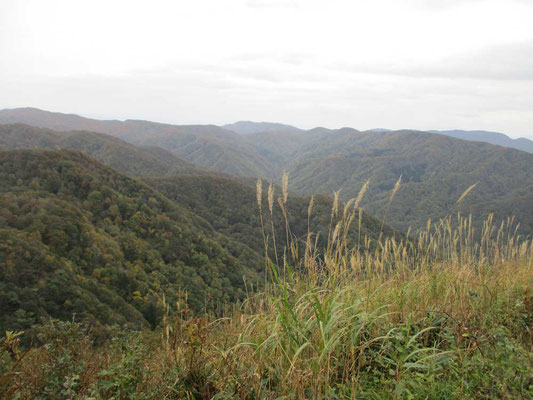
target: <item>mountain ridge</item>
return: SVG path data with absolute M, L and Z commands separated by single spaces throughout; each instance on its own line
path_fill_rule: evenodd
M 294 126 L 281 123 L 263 122 L 246 121 L 242 120 L 231 124 L 222 125 L 222 129 L 223 128 L 236 132 L 240 134 L 251 134 L 263 132 L 277 131 L 294 132 L 303 132 L 303 130 Z
M 69 131 L 65 132 L 44 128 L 38 128 L 23 124 L 0 125 L 0 148 L 10 149 L 25 148 L 42 148 L 46 149 L 65 148 L 81 151 L 90 156 L 107 164 L 121 172 L 134 176 L 149 175 L 170 175 L 180 173 L 211 173 L 179 158 L 165 149 L 151 146 L 136 146 L 116 137 L 100 133 L 84 131 Z
M 159 146 L 192 163 L 245 179 L 259 176 L 269 180 L 279 180 L 284 170 L 290 174 L 290 190 L 301 195 L 320 193 L 331 193 L 340 189 L 340 197 L 343 202 L 356 195 L 366 180 L 371 180 L 371 186 L 363 204 L 370 213 L 382 218 L 387 214 L 388 221 L 392 226 L 405 232 L 408 228 L 423 229 L 428 218 L 438 218 L 461 211 L 474 211 L 476 225 L 491 211 L 500 219 L 514 214 L 522 223 L 520 233 L 533 234 L 533 202 L 529 205 L 528 200 L 533 192 L 533 155 L 527 152 L 482 142 L 465 140 L 438 133 L 408 130 L 390 131 L 385 130 L 361 131 L 351 128 L 330 129 L 319 127 L 304 131 L 298 130 L 284 131 L 274 130 L 256 133 L 240 134 L 214 126 L 176 126 L 145 121 L 133 123 L 123 123 L 115 134 L 127 137 L 129 142 L 138 145 Z M 395 183 L 402 176 L 403 183 L 388 213 L 388 199 Z M 474 184 L 478 184 L 466 200 L 457 206 L 456 201 L 466 189 Z M 106 129 L 115 131 L 115 124 L 110 124 Z
M 477 130 L 431 130 L 428 132 L 441 134 L 465 140 L 484 142 L 496 145 L 513 148 L 528 152 L 533 153 L 533 140 L 528 139 L 523 137 L 514 139 L 502 133 L 489 131 Z
M 274 167 L 255 153 L 247 143 L 241 141 L 241 135 L 214 125 L 175 125 L 139 120 L 99 120 L 91 119 L 72 114 L 55 113 L 33 108 L 22 108 L 18 109 L 0 110 L 0 123 L 8 124 L 19 123 L 25 123 L 33 126 L 62 131 L 81 130 L 107 134 L 118 137 L 135 145 L 154 146 L 161 147 L 172 152 L 179 157 L 198 166 L 216 170 L 238 176 L 264 176 L 270 178 L 274 178 L 276 174 Z

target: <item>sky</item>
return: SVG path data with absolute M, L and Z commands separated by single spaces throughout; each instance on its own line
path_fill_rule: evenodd
M 282 122 L 305 128 L 320 126 L 335 128 L 347 126 L 362 130 L 376 128 L 404 129 L 479 129 L 503 132 L 513 137 L 533 137 L 533 0 L 149 0 L 0 0 L 0 109 L 28 106 L 104 119 L 141 119 L 182 124 L 223 124 L 243 120 Z

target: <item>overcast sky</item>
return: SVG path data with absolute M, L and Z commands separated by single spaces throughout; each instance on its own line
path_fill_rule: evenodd
M 0 0 L 0 109 L 27 106 L 100 118 L 133 118 L 175 123 L 208 123 L 221 124 L 242 120 L 285 122 L 305 128 L 317 126 L 336 127 L 349 126 L 359 129 L 381 128 L 446 129 L 484 129 L 533 138 L 533 0 L 175 0 L 171 1 L 99 0 Z

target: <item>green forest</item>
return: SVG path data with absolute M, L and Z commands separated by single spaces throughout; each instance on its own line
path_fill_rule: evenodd
M 183 175 L 173 178 L 145 178 L 144 183 L 121 174 L 76 151 L 15 150 L 0 153 L 2 201 L 2 253 L 1 290 L 2 329 L 27 329 L 44 318 L 77 319 L 103 325 L 119 324 L 135 328 L 158 325 L 163 312 L 163 301 L 173 305 L 186 293 L 188 303 L 193 311 L 218 310 L 243 298 L 248 284 L 250 290 L 264 283 L 264 244 L 262 240 L 254 189 L 231 178 L 212 176 Z M 299 222 L 292 227 L 291 236 L 304 243 L 308 221 L 306 216 L 309 199 L 291 198 L 288 204 L 289 217 Z M 332 200 L 326 197 L 317 197 L 315 212 L 309 223 L 326 236 Z M 379 234 L 380 222 L 365 214 L 361 226 L 361 235 L 375 241 Z M 272 221 L 279 230 L 283 219 L 277 215 Z M 387 227 L 382 231 L 388 235 L 397 234 Z M 286 239 L 280 236 L 278 245 L 283 246 Z
M 2 329 L 26 329 L 44 317 L 71 319 L 73 315 L 102 324 L 125 324 L 130 327 L 155 326 L 160 318 L 162 297 L 175 304 L 181 291 L 187 291 L 190 304 L 196 310 L 216 307 L 241 298 L 244 294 L 244 277 L 255 283 L 263 264 L 258 253 L 229 238 L 221 240 L 209 224 L 143 184 L 118 173 L 77 152 L 65 151 L 20 150 L 0 153 L 2 201 L 1 215 L 2 257 L 1 285 Z

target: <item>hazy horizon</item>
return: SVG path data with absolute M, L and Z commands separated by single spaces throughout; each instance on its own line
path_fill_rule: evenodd
M 247 119 L 243 119 L 235 121 L 231 121 L 220 125 L 207 122 L 203 123 L 191 124 L 194 125 L 215 125 L 223 127 L 223 126 L 239 122 L 266 123 L 289 125 L 303 130 L 307 130 L 320 127 L 329 129 L 352 128 L 360 131 L 377 130 L 384 129 L 394 131 L 402 130 L 433 131 L 452 131 L 456 130 L 468 132 L 469 131 L 482 131 L 480 130 L 467 130 L 460 128 L 438 129 L 434 128 L 422 129 L 416 129 L 407 127 L 397 128 L 391 128 L 379 126 L 366 129 L 359 129 L 358 127 L 350 126 L 341 126 L 333 127 L 320 125 L 308 127 L 303 127 L 281 121 L 254 121 Z M 77 115 L 81 117 L 98 120 L 107 121 L 115 120 L 119 121 L 132 120 L 146 120 L 140 118 L 130 117 L 121 118 L 104 116 L 62 112 L 53 110 L 45 110 L 37 107 L 28 106 L 24 107 L 0 107 L 0 111 L 9 109 L 24 108 L 34 108 L 42 111 L 65 114 Z M 182 124 L 178 121 L 147 120 L 151 122 L 176 125 L 189 125 L 187 124 Z M 504 134 L 514 139 L 520 138 L 533 139 L 533 137 L 528 138 L 524 136 L 513 137 L 505 132 L 499 132 L 487 130 L 482 130 L 484 131 Z
M 160 1 L 157 6 L 140 1 L 96 1 L 84 3 L 55 0 L 46 2 L 5 0 L 0 5 L 0 88 L 2 108 L 32 107 L 100 119 L 140 119 L 178 124 L 226 124 L 241 120 L 279 122 L 307 129 L 317 126 L 336 128 L 347 126 L 362 130 L 377 128 L 429 130 L 484 130 L 533 139 L 533 43 L 533 2 L 521 0 L 459 0 L 436 1 L 409 0 L 345 1 L 258 0 L 178 2 Z

